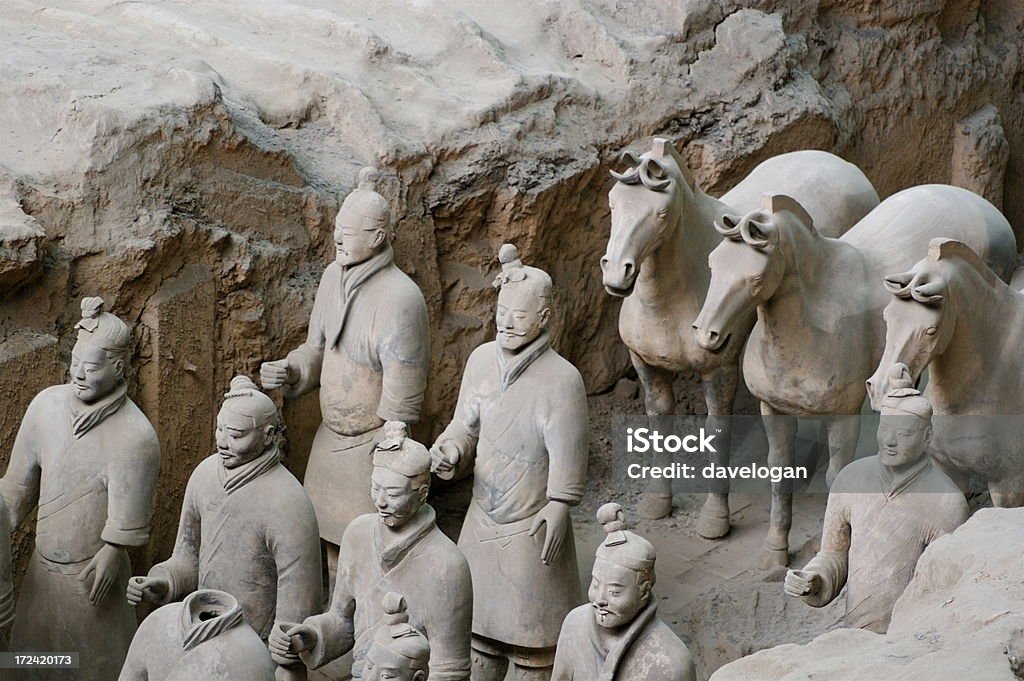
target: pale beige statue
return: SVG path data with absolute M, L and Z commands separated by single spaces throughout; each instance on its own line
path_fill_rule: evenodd
M 388 202 L 372 188 L 377 171 L 366 167 L 360 172 L 359 187 L 347 196 L 336 218 L 334 236 L 336 259 L 325 269 L 314 302 L 306 342 L 281 360 L 263 363 L 260 376 L 264 389 L 283 388 L 287 398 L 295 398 L 318 388 L 322 422 L 313 442 L 304 479 L 305 488 L 314 506 L 332 574 L 337 563 L 337 549 L 347 525 L 357 516 L 375 511 L 366 491 L 369 487 L 373 443 L 380 439 L 382 424 L 389 419 L 413 423 L 419 419 L 425 389 L 428 365 L 428 320 L 425 302 L 418 286 L 396 266 L 391 244 L 396 234 Z
M 787 467 L 794 465 L 798 417 L 812 417 L 825 422 L 830 459 L 825 481 L 830 484 L 855 453 L 867 380 L 881 357 L 885 343 L 884 307 L 891 297 L 883 285 L 884 274 L 909 267 L 926 253 L 932 237 L 955 237 L 969 244 L 991 266 L 1008 278 L 1016 256 L 1014 235 L 1004 216 L 983 198 L 964 189 L 946 185 L 921 185 L 891 195 L 839 239 L 827 238 L 801 204 L 786 195 L 766 195 L 762 207 L 743 216 L 725 214 L 714 225 L 725 238 L 710 255 L 711 279 L 705 303 L 691 328 L 698 344 L 713 353 L 744 342 L 743 377 L 752 395 L 759 400 L 769 443 L 769 465 Z M 792 480 L 773 483 L 770 526 L 762 557 L 766 567 L 788 564 L 789 533 L 792 523 Z M 746 321 L 756 309 L 758 318 L 752 329 Z
M 748 211 L 758 207 L 763 192 L 772 191 L 792 195 L 803 203 L 828 236 L 838 237 L 878 204 L 878 195 L 859 168 L 830 153 L 810 149 L 768 158 L 720 199 L 704 193 L 681 155 L 667 139 L 655 138 L 649 151 L 638 158 L 627 152 L 622 156 L 626 168 L 611 173 L 617 181 L 608 194 L 612 230 L 601 263 L 604 287 L 609 294 L 622 297 L 618 329 L 644 388 L 647 415 L 671 415 L 677 411 L 672 382 L 679 373 L 699 376 L 708 414 L 706 430 L 717 433 L 714 464 L 728 465 L 731 436 L 730 419 L 738 384 L 742 342 L 733 342 L 711 350 L 702 347 L 688 329 L 700 310 L 709 286 L 708 254 L 723 240 L 712 224 L 722 214 Z M 728 481 L 714 482 L 695 527 L 703 538 L 721 538 L 729 532 Z M 637 509 L 641 517 L 658 518 L 669 515 L 672 508 L 671 480 L 652 480 Z M 749 309 L 737 325 L 748 330 L 754 323 L 754 311 Z M 668 460 L 652 462 L 663 467 Z
M 265 644 L 245 621 L 242 607 L 234 597 L 222 591 L 200 589 L 187 596 L 184 601 L 162 606 L 152 613 L 139 626 L 118 681 L 275 681 L 275 668 Z
M 932 457 L 955 482 L 964 483 L 969 476 L 986 482 L 994 507 L 1024 507 L 1024 332 L 1024 294 L 1003 282 L 966 244 L 946 239 L 932 240 L 926 256 L 906 272 L 887 275 L 885 285 L 893 297 L 885 308 L 886 340 L 882 361 L 867 385 L 874 406 L 889 391 L 883 364 L 906 363 L 912 379 L 917 381 L 927 367 L 930 375 L 923 395 L 933 405 L 935 433 L 930 450 Z
M 839 472 L 829 493 L 819 553 L 801 570 L 788 570 L 784 585 L 785 593 L 818 608 L 831 603 L 846 586 L 846 626 L 883 633 L 887 630 L 894 605 L 912 578 L 919 558 L 929 544 L 960 526 L 968 518 L 968 507 L 962 492 L 933 462 L 927 451 L 932 438 L 932 407 L 915 388 L 906 366 L 898 363 L 889 370 L 890 391 L 881 402 L 881 415 L 877 434 L 879 454 L 854 461 Z
M 523 265 L 514 246 L 505 244 L 498 254 L 503 269 L 493 284 L 499 289 L 496 316 L 497 338 L 476 348 L 467 362 L 453 419 L 431 448 L 435 470 L 442 479 L 474 474 L 473 496 L 458 542 L 472 569 L 475 607 L 473 615 L 473 681 L 502 681 L 511 662 L 516 680 L 548 680 L 562 620 L 580 601 L 574 537 L 569 510 L 582 500 L 588 463 L 587 400 L 580 372 L 551 347 L 548 329 L 553 282 L 543 270 Z
M 590 602 L 571 611 L 562 625 L 551 681 L 697 681 L 694 660 L 688 648 L 657 615 L 657 600 L 652 591 L 656 578 L 655 569 L 656 553 L 654 547 L 644 538 L 626 529 L 623 512 L 618 503 L 607 503 L 598 510 L 597 518 L 607 535 L 596 552 L 588 594 Z
M 361 516 L 350 523 L 342 540 L 339 565 L 330 607 L 327 612 L 294 622 L 281 622 L 270 638 L 271 652 L 280 664 L 299 659 L 315 670 L 352 651 L 352 679 L 375 678 L 366 669 L 368 653 L 385 618 L 385 596 L 390 592 L 407 594 L 409 623 L 429 639 L 431 651 L 428 681 L 470 681 L 470 633 L 474 595 L 469 566 L 457 546 L 436 526 L 434 510 L 426 502 L 430 481 L 431 455 L 423 445 L 407 437 L 405 423 L 396 421 L 384 424 L 384 439 L 374 448 L 372 480 L 367 489 L 377 512 Z
M 409 615 L 405 599 L 397 593 L 391 592 L 384 596 L 382 603 L 384 614 L 382 626 L 377 629 L 372 646 L 367 654 L 363 678 L 367 681 L 427 681 L 429 673 L 430 644 L 426 637 L 409 623 Z
M 7 652 L 10 629 L 15 615 L 12 571 L 11 544 L 11 530 L 7 507 L 0 495 L 0 652 Z
M 42 390 L 29 405 L 14 444 L 8 469 L 0 483 L 0 491 L 7 505 L 11 528 L 15 528 L 38 506 L 35 549 L 21 585 L 10 649 L 21 652 L 88 651 L 77 670 L 23 670 L 23 679 L 73 679 L 77 681 L 109 681 L 119 673 L 136 628 L 135 612 L 121 597 L 132 573 L 127 548 L 148 543 L 153 493 L 159 470 L 159 445 L 153 426 L 127 395 L 126 366 L 131 349 L 132 331 L 122 320 L 104 311 L 101 298 L 84 298 L 71 358 L 69 383 Z
M 212 589 L 230 593 L 239 603 L 248 625 L 266 642 L 276 621 L 296 621 L 320 611 L 323 595 L 319 537 L 314 510 L 301 484 L 282 464 L 278 442 L 279 418 L 275 403 L 246 376 L 234 378 L 217 418 L 216 452 L 196 466 L 186 488 L 175 547 L 169 559 L 152 567 L 147 576 L 134 578 L 128 583 L 127 598 L 133 606 L 144 600 L 161 604 L 180 599 L 198 589 Z M 277 672 L 281 681 L 305 677 L 305 668 L 299 665 L 294 675 L 286 667 Z

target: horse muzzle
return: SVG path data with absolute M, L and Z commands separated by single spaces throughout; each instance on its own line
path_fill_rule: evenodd
M 614 296 L 621 297 L 629 296 L 633 291 L 636 281 L 638 269 L 633 261 L 625 260 L 620 263 L 612 261 L 605 255 L 601 260 L 601 266 L 603 274 L 602 282 L 607 293 Z
M 692 326 L 695 340 L 702 349 L 712 352 L 720 352 L 725 348 L 732 334 L 701 326 L 696 321 Z

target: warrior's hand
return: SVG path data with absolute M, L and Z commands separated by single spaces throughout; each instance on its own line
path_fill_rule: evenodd
M 120 567 L 121 556 L 126 550 L 122 547 L 104 543 L 103 547 L 97 552 L 86 567 L 78 577 L 79 582 L 84 585 L 88 585 L 90 576 L 93 580 L 92 587 L 89 592 L 90 603 L 94 606 L 98 606 L 105 597 L 116 580 Z
M 261 365 L 260 372 L 261 384 L 264 389 L 276 389 L 288 384 L 294 383 L 296 378 L 287 358 L 275 361 L 265 362 Z
M 821 587 L 821 578 L 819 574 L 813 571 L 801 570 L 788 570 L 785 578 L 784 587 L 785 593 L 790 596 L 799 597 L 814 595 L 818 593 Z
M 544 564 L 549 565 L 557 558 L 571 526 L 569 506 L 562 502 L 552 500 L 535 516 L 529 533 L 530 537 L 536 535 L 542 525 L 546 524 L 546 532 L 541 554 L 541 559 Z
M 146 576 L 148 577 L 134 577 L 129 580 L 127 592 L 127 600 L 130 605 L 136 606 L 141 602 L 158 602 L 165 598 L 170 589 L 170 585 L 166 579 Z
M 455 469 L 461 458 L 460 452 L 455 445 L 449 441 L 435 443 L 430 449 L 431 459 L 431 471 L 440 478 L 447 480 L 451 479 L 454 474 Z
M 272 628 L 268 644 L 273 659 L 279 664 L 289 665 L 295 663 L 297 654 L 314 648 L 318 641 L 318 635 L 316 629 L 309 625 L 283 622 L 279 622 Z

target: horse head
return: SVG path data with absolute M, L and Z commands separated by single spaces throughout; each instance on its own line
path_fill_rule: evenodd
M 692 325 L 696 341 L 702 348 L 714 352 L 721 351 L 727 344 L 735 328 L 761 304 L 771 299 L 779 288 L 786 270 L 785 255 L 780 245 L 783 241 L 783 232 L 794 228 L 813 229 L 813 222 L 799 203 L 787 196 L 765 194 L 760 208 L 743 216 L 724 215 L 715 222 L 715 229 L 725 238 L 710 254 L 711 281 L 702 309 Z M 802 223 L 799 227 L 792 223 Z
M 889 390 L 888 368 L 897 363 L 905 364 L 915 383 L 933 358 L 944 353 L 950 342 L 956 325 L 956 312 L 953 305 L 948 304 L 948 278 L 941 260 L 944 251 L 955 249 L 962 258 L 968 247 L 955 241 L 935 239 L 930 243 L 929 256 L 916 263 L 911 271 L 885 276 L 885 287 L 894 297 L 885 308 L 883 314 L 886 325 L 885 348 L 879 366 L 866 384 L 872 407 L 876 409 Z M 970 255 L 980 263 L 980 259 L 970 250 Z
M 681 214 L 681 198 L 688 192 L 692 194 L 692 182 L 684 162 L 667 139 L 655 138 L 652 149 L 638 158 L 628 151 L 620 155 L 619 164 L 625 168 L 620 172 L 613 170 L 611 174 L 617 181 L 609 193 L 612 227 L 605 254 L 601 259 L 604 287 L 609 294 L 624 297 L 631 294 L 644 261 L 662 245 L 669 234 L 675 229 Z

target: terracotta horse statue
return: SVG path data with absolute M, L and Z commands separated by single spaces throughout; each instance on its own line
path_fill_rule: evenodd
M 757 321 L 749 335 L 743 360 L 744 379 L 751 393 L 760 401 L 769 443 L 769 463 L 773 466 L 793 466 L 798 416 L 821 418 L 826 428 L 830 460 L 826 478 L 828 486 L 855 453 L 861 421 L 859 415 L 866 391 L 864 382 L 880 361 L 886 337 L 882 311 L 889 297 L 882 283 L 884 273 L 906 268 L 927 251 L 930 238 L 949 235 L 970 244 L 1008 278 L 1016 255 L 1013 234 L 1005 218 L 988 201 L 964 189 L 943 185 L 926 185 L 904 190 L 885 200 L 838 240 L 819 233 L 812 219 L 798 202 L 788 196 L 768 195 L 761 209 L 741 217 L 726 214 L 714 226 L 726 239 L 710 254 L 711 281 L 705 303 L 692 328 L 698 345 L 714 353 L 743 342 L 751 312 L 757 309 Z M 770 527 L 763 558 L 766 566 L 788 564 L 788 536 L 792 521 L 792 481 L 773 482 Z
M 711 225 L 720 214 L 753 208 L 767 189 L 790 192 L 804 201 L 813 215 L 840 235 L 879 203 L 875 190 L 860 170 L 835 156 L 822 151 L 799 151 L 771 158 L 755 168 L 748 177 L 718 201 L 700 190 L 687 166 L 668 140 L 656 138 L 649 152 L 638 158 L 628 153 L 622 155 L 629 165 L 624 172 L 611 172 L 617 181 L 609 193 L 612 227 L 606 252 L 601 261 L 604 286 L 609 294 L 624 298 L 619 315 L 619 330 L 644 389 L 647 415 L 671 415 L 675 410 L 672 380 L 679 371 L 700 376 L 708 413 L 707 431 L 722 429 L 716 440 L 718 464 L 728 463 L 729 423 L 737 387 L 741 342 L 712 353 L 700 347 L 686 329 L 698 313 L 710 280 L 706 257 L 722 238 Z M 703 537 L 718 538 L 729 532 L 728 483 L 713 487 L 696 527 Z M 671 481 L 653 481 L 641 500 L 637 513 L 646 518 L 661 518 L 672 512 Z M 754 320 L 752 313 L 741 322 L 749 328 Z
M 930 377 L 923 394 L 934 406 L 932 454 L 937 463 L 961 485 L 969 475 L 986 480 L 993 504 L 998 507 L 1024 507 L 1024 294 L 1003 282 L 969 247 L 957 241 L 937 238 L 930 243 L 927 256 L 906 272 L 885 277 L 885 286 L 894 296 L 885 308 L 886 342 L 880 365 L 866 385 L 874 407 L 888 389 L 884 368 L 897 361 L 905 364 L 915 382 L 927 366 Z

